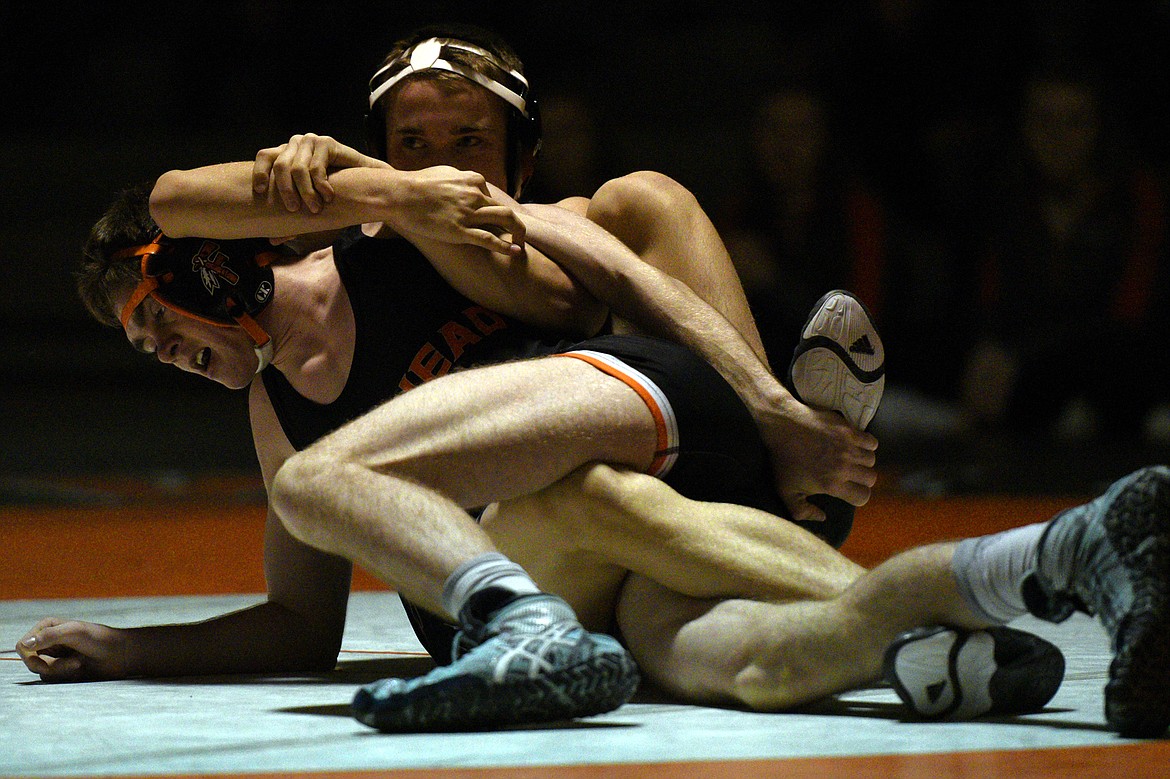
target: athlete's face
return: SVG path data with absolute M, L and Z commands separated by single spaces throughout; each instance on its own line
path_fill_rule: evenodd
M 1030 89 L 1025 115 L 1025 137 L 1037 161 L 1046 175 L 1058 180 L 1074 180 L 1089 168 L 1098 141 L 1099 127 L 1098 108 L 1094 94 L 1088 89 L 1075 84 L 1053 83 L 1039 83 Z
M 258 360 L 250 337 L 239 327 L 218 327 L 180 315 L 164 307 L 148 296 L 136 309 L 124 327 L 127 338 L 138 351 L 156 356 L 161 362 L 173 365 L 185 371 L 195 373 L 234 389 L 246 387 L 254 377 Z M 131 295 L 129 289 L 114 301 L 117 310 L 121 310 Z
M 417 170 L 438 165 L 446 165 L 483 175 L 489 183 L 507 191 L 507 105 L 484 88 L 472 83 L 447 82 L 442 85 L 430 80 L 416 80 L 404 84 L 393 101 L 388 101 L 386 128 L 387 162 L 401 170 Z
M 826 130 L 823 106 L 813 95 L 797 91 L 778 93 L 770 98 L 757 117 L 753 138 L 758 159 L 767 178 L 775 184 L 799 186 L 807 184 L 815 175 L 823 157 L 826 143 Z

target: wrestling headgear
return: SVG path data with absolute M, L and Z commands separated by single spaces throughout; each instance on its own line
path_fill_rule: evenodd
M 511 195 L 517 195 L 523 163 L 535 157 L 541 145 L 541 124 L 538 106 L 532 95 L 527 79 L 487 49 L 469 42 L 447 37 L 430 37 L 409 47 L 401 54 L 385 64 L 374 74 L 369 83 L 369 113 L 366 117 L 370 148 L 381 160 L 386 158 L 385 133 L 385 108 L 378 103 L 397 84 L 410 75 L 429 70 L 441 70 L 459 75 L 487 89 L 509 105 L 508 187 Z
M 148 295 L 163 306 L 183 316 L 216 326 L 241 327 L 252 338 L 258 361 L 257 373 L 270 363 L 273 349 L 270 337 L 254 318 L 272 299 L 274 291 L 272 262 L 280 256 L 268 241 L 262 239 L 214 240 L 199 238 L 171 239 L 159 233 L 150 243 L 126 248 L 114 253 L 115 258 L 141 257 L 141 281 L 120 313 L 120 320 L 124 328 L 134 311 Z

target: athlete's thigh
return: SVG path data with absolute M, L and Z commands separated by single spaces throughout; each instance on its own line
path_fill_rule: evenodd
M 481 515 L 481 524 L 498 550 L 523 567 L 542 590 L 558 595 L 568 602 L 583 625 L 591 631 L 609 632 L 613 629 L 617 598 L 627 574 L 625 568 L 592 552 L 582 550 L 579 538 L 575 537 L 580 524 L 564 515 L 581 506 L 565 489 L 555 486 L 532 495 L 494 505 Z
M 466 370 L 437 379 L 400 395 L 323 439 L 320 446 L 375 470 L 415 479 L 439 490 L 467 508 L 527 494 L 551 484 L 586 462 L 603 461 L 638 469 L 647 469 L 654 456 L 658 436 L 654 418 L 637 393 L 624 383 L 577 359 L 549 357 Z

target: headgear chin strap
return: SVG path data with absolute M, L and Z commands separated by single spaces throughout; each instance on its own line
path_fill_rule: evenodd
M 159 233 L 149 243 L 120 250 L 113 255 L 117 258 L 140 257 L 142 279 L 121 311 L 120 320 L 125 328 L 136 308 L 149 296 L 161 305 L 185 317 L 216 326 L 243 328 L 252 339 L 258 360 L 257 373 L 271 362 L 273 351 L 272 340 L 254 318 L 272 299 L 274 291 L 272 262 L 280 256 L 267 241 L 261 239 L 219 240 L 196 238 L 171 239 Z

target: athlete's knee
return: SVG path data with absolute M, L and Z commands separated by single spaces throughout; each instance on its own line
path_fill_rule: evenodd
M 685 697 L 693 700 L 728 702 L 758 710 L 778 710 L 778 694 L 784 694 L 782 676 L 766 656 L 766 648 L 761 641 L 761 632 L 766 629 L 760 622 L 760 615 L 754 604 L 744 600 L 730 599 L 715 603 L 702 615 L 677 626 L 674 631 L 671 650 L 673 662 L 671 685 Z
M 579 467 L 562 482 L 585 499 L 601 504 L 620 505 L 632 496 L 636 497 L 649 488 L 649 482 L 658 482 L 655 477 L 622 468 L 616 468 L 604 463 L 592 463 Z
M 775 673 L 775 669 L 771 669 L 754 662 L 746 661 L 732 682 L 732 697 L 740 704 L 756 711 L 781 711 L 792 708 L 804 702 L 790 692 L 791 681 Z
M 694 195 L 675 180 L 663 174 L 651 171 L 639 171 L 607 181 L 597 191 L 591 199 L 587 214 L 590 219 L 624 240 L 644 237 L 651 230 L 661 225 L 664 219 L 673 219 L 698 205 Z
M 784 649 L 782 638 L 774 637 L 772 646 L 745 645 L 737 656 L 730 661 L 735 671 L 731 684 L 730 694 L 740 704 L 757 711 L 781 711 L 788 710 L 821 697 L 814 680 L 818 669 L 804 664 L 798 652 Z
M 534 493 L 501 503 L 489 516 L 489 520 L 496 533 L 513 533 L 530 522 L 539 523 L 542 538 L 562 545 L 569 542 L 581 550 L 597 533 L 601 522 L 610 517 L 623 499 L 621 473 L 608 465 L 592 463 L 580 467 L 556 482 Z
M 659 649 L 657 672 L 666 671 L 669 678 L 660 680 L 683 697 L 694 701 L 731 703 L 760 711 L 783 711 L 808 702 L 821 695 L 818 660 L 804 652 L 795 636 L 777 627 L 771 605 L 744 599 L 727 599 L 716 602 L 689 600 L 690 605 L 672 609 L 671 598 L 659 598 L 653 609 L 642 614 L 657 642 L 669 636 L 668 647 Z M 688 615 L 686 609 L 699 609 Z
M 285 461 L 278 470 L 268 488 L 269 505 L 281 518 L 289 532 L 299 539 L 301 535 L 299 518 L 304 516 L 304 505 L 306 501 L 309 479 L 313 474 L 312 470 L 305 462 L 304 453 L 297 453 Z
M 326 456 L 314 446 L 290 456 L 277 471 L 269 488 L 269 502 L 271 507 L 281 519 L 285 527 L 294 538 L 310 545 L 319 546 L 321 542 L 322 523 L 314 521 L 318 514 L 313 508 L 328 495 L 329 489 L 341 484 L 340 464 L 336 459 Z
M 573 507 L 572 516 L 566 519 L 576 523 L 574 530 L 584 538 L 593 538 L 610 523 L 625 525 L 633 521 L 652 523 L 659 515 L 658 511 L 675 495 L 660 479 L 638 471 L 613 467 L 603 463 L 591 463 L 577 469 L 558 485 L 560 500 Z
M 665 209 L 671 205 L 694 200 L 693 194 L 671 177 L 654 171 L 638 171 L 609 180 L 600 186 L 590 201 L 588 214 L 591 218 L 596 215 L 601 218 L 618 215 Z
M 645 675 L 665 690 L 687 701 L 706 704 L 743 706 L 758 711 L 780 711 L 802 702 L 789 675 L 765 655 L 756 635 L 758 616 L 741 601 L 729 600 L 717 604 L 701 617 L 679 624 L 650 620 L 649 633 L 655 636 L 653 645 L 639 647 L 638 659 Z M 658 604 L 668 614 L 669 604 Z M 664 647 L 662 636 L 670 637 Z

